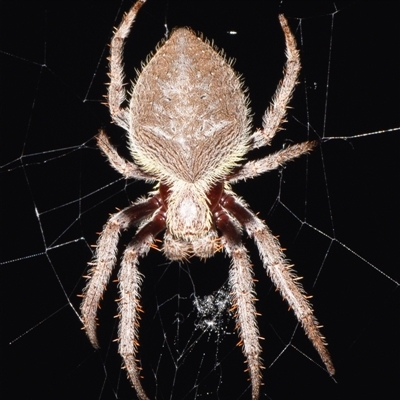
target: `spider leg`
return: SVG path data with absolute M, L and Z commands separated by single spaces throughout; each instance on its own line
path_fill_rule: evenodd
M 287 60 L 284 69 L 284 76 L 282 80 L 279 84 L 276 90 L 271 103 L 263 117 L 263 126 L 262 130 L 258 130 L 252 135 L 253 143 L 252 149 L 261 147 L 269 144 L 275 135 L 280 129 L 281 124 L 285 121 L 287 107 L 293 93 L 298 77 L 301 66 L 300 62 L 299 51 L 297 50 L 295 37 L 290 30 L 286 19 L 283 15 L 279 15 L 280 23 L 285 36 L 286 48 L 286 54 Z
M 90 341 L 95 348 L 99 348 L 96 332 L 97 323 L 96 318 L 98 306 L 106 287 L 115 264 L 117 256 L 117 246 L 121 230 L 126 229 L 131 226 L 138 223 L 156 211 L 160 206 L 160 201 L 156 195 L 148 200 L 132 205 L 117 213 L 111 216 L 105 226 L 98 240 L 96 250 L 93 261 L 89 264 L 93 266 L 89 272 L 89 280 L 83 291 L 83 300 L 80 307 L 85 330 Z
M 214 215 L 218 229 L 222 232 L 223 244 L 226 251 L 232 259 L 232 264 L 229 273 L 229 282 L 232 292 L 233 308 L 236 312 L 235 315 L 238 329 L 243 352 L 246 358 L 251 379 L 252 393 L 252 399 L 255 400 L 259 398 L 259 394 L 262 377 L 260 369 L 262 368 L 261 353 L 261 347 L 259 343 L 259 333 L 256 318 L 257 313 L 254 305 L 255 299 L 255 292 L 253 278 L 253 269 L 248 257 L 246 249 L 242 243 L 239 230 L 221 207 L 218 207 Z
M 97 144 L 107 157 L 109 162 L 113 168 L 127 179 L 132 179 L 145 180 L 148 182 L 154 182 L 154 177 L 140 170 L 138 166 L 133 163 L 128 161 L 119 155 L 116 149 L 110 142 L 104 130 L 101 129 L 97 137 Z
M 140 368 L 137 364 L 136 357 L 138 346 L 138 331 L 141 309 L 139 301 L 140 297 L 140 289 L 143 278 L 137 267 L 139 257 L 144 255 L 148 252 L 153 241 L 156 235 L 165 228 L 165 213 L 161 211 L 154 216 L 152 220 L 143 226 L 136 234 L 134 238 L 125 250 L 121 264 L 121 268 L 118 275 L 119 281 L 119 287 L 121 296 L 119 302 L 119 313 L 120 319 L 118 332 L 119 336 L 119 352 L 123 359 L 126 370 L 134 388 L 138 396 L 141 400 L 149 400 L 140 382 Z
M 124 75 L 122 58 L 124 42 L 128 35 L 138 12 L 146 0 L 138 0 L 124 17 L 122 21 L 116 30 L 111 41 L 110 50 L 109 66 L 110 70 L 109 74 L 110 78 L 110 83 L 108 91 L 108 102 L 111 116 L 113 121 L 128 131 L 129 131 L 129 111 L 123 108 L 122 105 L 126 99 L 126 92 L 124 84 Z
M 278 240 L 270 231 L 266 225 L 243 204 L 231 194 L 227 194 L 221 201 L 222 207 L 232 214 L 245 228 L 251 238 L 253 237 L 259 250 L 265 268 L 272 281 L 283 297 L 288 303 L 293 310 L 299 322 L 302 326 L 306 334 L 319 354 L 327 369 L 330 375 L 334 375 L 335 371 L 330 355 L 326 347 L 325 339 L 321 334 L 319 324 L 313 313 L 312 306 L 308 300 L 304 289 L 297 279 L 299 279 L 283 253 Z
M 308 153 L 316 146 L 317 142 L 315 141 L 308 141 L 286 147 L 288 148 L 280 150 L 261 159 L 246 162 L 243 166 L 239 167 L 229 178 L 229 183 L 235 183 L 238 181 L 253 178 L 265 172 L 276 169 L 281 166 L 282 166 L 300 156 Z

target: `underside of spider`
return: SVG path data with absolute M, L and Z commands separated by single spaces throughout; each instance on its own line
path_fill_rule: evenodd
M 132 227 L 138 228 L 135 235 L 124 251 L 118 274 L 120 295 L 119 308 L 119 349 L 130 380 L 140 400 L 148 399 L 142 386 L 137 361 L 139 335 L 140 289 L 143 277 L 138 268 L 139 258 L 146 255 L 158 235 L 163 235 L 163 252 L 169 260 L 185 260 L 193 256 L 209 258 L 222 248 L 232 260 L 229 275 L 232 302 L 243 352 L 247 360 L 252 388 L 252 399 L 258 399 L 260 394 L 262 359 L 256 315 L 253 270 L 241 237 L 243 229 L 256 242 L 264 268 L 281 295 L 287 302 L 320 356 L 330 374 L 334 375 L 334 368 L 319 326 L 307 297 L 295 273 L 281 249 L 279 242 L 269 229 L 230 188 L 231 184 L 277 168 L 285 163 L 311 151 L 315 142 L 295 144 L 258 160 L 244 162 L 244 156 L 249 151 L 269 144 L 285 119 L 286 109 L 295 87 L 300 69 L 299 55 L 294 38 L 284 17 L 279 17 L 285 37 L 287 60 L 283 78 L 263 119 L 263 128 L 252 133 L 248 100 L 241 82 L 228 61 L 207 42 L 187 28 L 176 29 L 157 49 L 139 75 L 130 94 L 129 108 L 124 108 L 126 97 L 122 59 L 124 42 L 139 10 L 146 0 L 138 0 L 116 30 L 111 45 L 108 104 L 113 122 L 126 130 L 133 162 L 121 158 L 102 130 L 98 136 L 98 144 L 114 168 L 127 179 L 139 179 L 158 184 L 146 199 L 142 199 L 110 217 L 99 238 L 88 281 L 83 293 L 81 309 L 85 330 L 93 346 L 98 347 L 96 332 L 96 318 L 98 306 L 117 261 L 117 246 L 121 232 Z

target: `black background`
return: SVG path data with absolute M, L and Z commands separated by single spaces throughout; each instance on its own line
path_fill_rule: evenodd
M 260 332 L 263 337 L 264 377 L 261 399 L 335 399 L 372 398 L 393 399 L 399 397 L 399 210 L 399 56 L 398 2 L 175 1 L 151 0 L 142 8 L 125 50 L 127 82 L 135 77 L 134 70 L 165 33 L 165 26 L 187 25 L 203 33 L 236 60 L 235 68 L 242 73 L 249 88 L 255 126 L 259 126 L 281 74 L 284 61 L 284 45 L 276 14 L 285 13 L 300 45 L 303 70 L 284 131 L 278 134 L 272 148 L 279 149 L 287 142 L 319 138 L 350 137 L 377 131 L 381 133 L 343 140 L 326 140 L 309 156 L 296 161 L 283 169 L 233 187 L 260 215 L 280 239 L 310 293 L 337 370 L 335 381 L 325 372 L 318 357 L 294 319 L 265 276 L 253 244 L 246 238 L 256 273 Z M 132 3 L 128 1 L 56 1 L 5 1 L 0 4 L 1 125 L 1 216 L 2 370 L 1 397 L 5 399 L 136 399 L 120 366 L 117 350 L 113 299 L 118 297 L 116 285 L 110 283 L 100 314 L 99 338 L 103 348 L 95 353 L 83 332 L 77 314 L 84 273 L 97 236 L 108 215 L 149 191 L 149 185 L 121 180 L 97 150 L 93 139 L 99 127 L 104 127 L 125 156 L 123 130 L 111 125 L 107 109 L 101 103 L 107 80 L 107 52 L 112 30 Z M 140 335 L 144 385 L 150 397 L 162 399 L 218 399 L 249 399 L 250 390 L 236 334 L 224 336 L 222 343 L 215 345 L 216 335 L 197 336 L 190 294 L 206 295 L 221 287 L 227 278 L 229 260 L 220 255 L 204 263 L 194 260 L 188 265 L 168 264 L 160 253 L 152 252 L 140 265 L 146 277 L 142 294 L 144 311 Z M 191 339 L 195 344 L 174 375 L 173 359 Z M 265 148 L 249 157 L 266 155 Z M 214 372 L 215 358 L 222 363 Z M 178 336 L 176 318 L 182 321 Z M 166 333 L 170 350 L 162 341 Z M 130 235 L 123 235 L 122 242 L 127 243 Z

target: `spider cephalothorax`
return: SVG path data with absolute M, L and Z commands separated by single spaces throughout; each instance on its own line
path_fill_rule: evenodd
M 232 302 L 244 354 L 247 360 L 252 386 L 252 398 L 258 400 L 261 382 L 261 351 L 254 303 L 255 297 L 252 267 L 241 239 L 241 228 L 256 241 L 266 272 L 289 305 L 332 375 L 334 370 L 329 354 L 308 300 L 277 240 L 265 225 L 230 188 L 230 184 L 271 170 L 311 150 L 315 142 L 295 144 L 259 160 L 243 162 L 244 155 L 249 151 L 269 144 L 285 118 L 287 106 L 296 84 L 300 67 L 299 56 L 295 40 L 284 17 L 279 17 L 286 41 L 287 60 L 284 77 L 277 89 L 271 105 L 264 115 L 262 129 L 251 133 L 248 101 L 240 80 L 227 60 L 208 43 L 187 28 L 175 29 L 166 41 L 161 44 L 140 73 L 131 92 L 129 110 L 122 106 L 126 98 L 122 60 L 123 43 L 138 12 L 146 0 L 138 0 L 118 27 L 111 42 L 110 73 L 111 80 L 108 92 L 108 104 L 113 121 L 126 130 L 133 162 L 128 161 L 119 156 L 102 130 L 98 137 L 98 144 L 116 170 L 128 179 L 139 179 L 158 183 L 147 199 L 142 199 L 110 217 L 100 236 L 81 307 L 83 322 L 90 341 L 97 348 L 96 327 L 97 308 L 116 262 L 120 232 L 132 226 L 137 226 L 137 232 L 124 252 L 118 274 L 121 296 L 120 300 L 119 349 L 130 379 L 140 399 L 148 399 L 140 383 L 139 368 L 136 363 L 138 337 L 139 301 L 142 276 L 138 269 L 138 260 L 148 252 L 157 236 L 163 232 L 163 249 L 165 256 L 171 260 L 183 260 L 191 256 L 207 258 L 222 248 L 232 259 L 229 280 Z

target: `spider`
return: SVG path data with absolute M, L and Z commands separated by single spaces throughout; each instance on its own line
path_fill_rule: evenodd
M 138 229 L 123 253 L 118 276 L 120 294 L 119 305 L 119 351 L 129 378 L 140 400 L 148 399 L 141 383 L 140 368 L 137 363 L 139 337 L 140 289 L 143 277 L 138 268 L 139 258 L 147 254 L 159 234 L 163 233 L 162 251 L 169 260 L 185 260 L 194 256 L 204 259 L 223 249 L 231 259 L 229 281 L 232 303 L 243 353 L 247 361 L 252 390 L 252 400 L 258 399 L 262 382 L 262 360 L 256 316 L 253 271 L 246 249 L 241 240 L 242 230 L 252 237 L 257 245 L 264 268 L 281 295 L 288 303 L 325 365 L 329 374 L 334 375 L 334 368 L 312 308 L 295 272 L 283 253 L 278 240 L 267 227 L 231 189 L 232 183 L 257 176 L 311 151 L 316 142 L 309 141 L 292 145 L 258 160 L 244 162 L 244 157 L 249 151 L 269 144 L 285 120 L 287 107 L 298 79 L 300 61 L 295 39 L 284 16 L 280 14 L 279 19 L 285 37 L 287 58 L 283 77 L 264 116 L 262 129 L 251 132 L 249 102 L 241 80 L 223 54 L 215 50 L 211 44 L 188 28 L 177 28 L 159 46 L 138 75 L 130 94 L 129 108 L 123 107 L 127 96 L 124 83 L 123 60 L 123 46 L 138 12 L 146 0 L 138 0 L 124 17 L 113 36 L 110 47 L 110 81 L 107 98 L 112 121 L 126 130 L 133 162 L 121 158 L 102 129 L 97 138 L 98 145 L 114 168 L 127 179 L 137 179 L 156 183 L 154 190 L 148 195 L 110 217 L 99 237 L 87 284 L 83 291 L 81 309 L 82 318 L 87 335 L 95 348 L 99 347 L 96 332 L 98 306 L 117 260 L 117 247 L 121 231 L 134 227 Z

